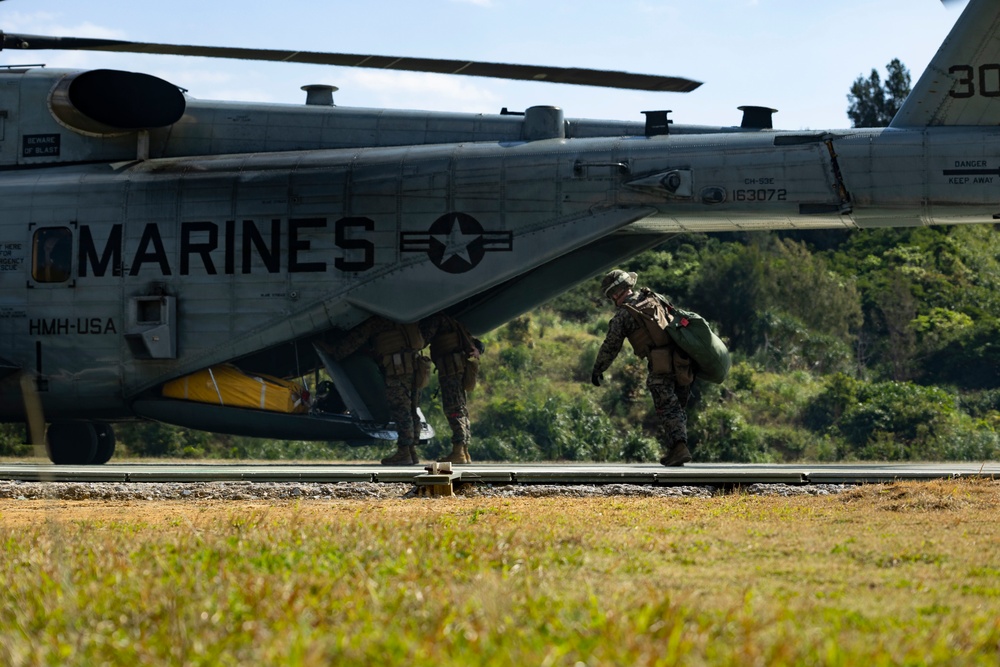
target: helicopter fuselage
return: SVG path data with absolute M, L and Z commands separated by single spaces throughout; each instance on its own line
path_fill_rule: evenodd
M 76 74 L 48 69 L 0 72 L 0 365 L 11 377 L 0 381 L 0 420 L 25 418 L 15 371 L 35 373 L 45 411 L 70 419 L 134 417 L 134 401 L 154 399 L 165 382 L 231 360 L 280 376 L 299 375 L 322 366 L 309 344 L 334 338 L 372 314 L 410 322 L 444 310 L 459 316 L 475 331 L 489 330 L 594 274 L 677 233 L 767 229 L 850 228 L 992 221 L 997 208 L 1000 132 L 994 129 L 940 128 L 792 132 L 564 119 L 560 109 L 536 106 L 522 114 L 451 114 L 370 110 L 311 105 L 242 105 L 184 100 L 182 113 L 166 128 L 121 130 L 81 116 L 70 95 L 58 94 Z

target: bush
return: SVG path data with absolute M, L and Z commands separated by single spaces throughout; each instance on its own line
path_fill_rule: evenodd
M 532 346 L 531 327 L 531 315 L 523 315 L 508 322 L 501 330 L 501 337 L 516 346 L 524 345 L 527 346 Z
M 770 461 L 772 457 L 767 451 L 760 429 L 747 423 L 744 417 L 738 410 L 723 406 L 714 406 L 705 410 L 688 424 L 689 443 L 693 446 L 694 457 L 699 461 L 715 462 L 758 463 Z
M 33 455 L 33 450 L 32 445 L 26 443 L 27 440 L 24 425 L 20 424 L 0 424 L 0 456 L 22 457 Z
M 806 406 L 803 415 L 803 420 L 806 426 L 815 431 L 823 431 L 837 424 L 845 412 L 858 401 L 858 394 L 862 385 L 856 380 L 842 373 L 838 373 L 826 379 L 826 388 Z
M 791 462 L 803 460 L 816 451 L 814 436 L 808 432 L 792 426 L 776 426 L 774 427 L 764 427 L 759 430 L 762 447 L 762 455 L 767 461 L 786 462 Z
M 490 460 L 519 461 L 546 460 L 595 461 L 649 460 L 655 457 L 655 446 L 634 431 L 623 431 L 587 397 L 581 396 L 570 398 L 556 394 L 543 401 L 533 401 L 530 396 L 494 400 L 487 404 L 473 426 L 473 448 L 481 459 Z
M 752 358 L 765 369 L 777 371 L 810 370 L 819 373 L 845 372 L 851 369 L 854 363 L 853 351 L 848 341 L 838 336 L 824 333 L 809 328 L 799 319 L 780 311 L 770 311 L 761 315 L 757 322 L 758 329 L 755 333 L 757 349 Z
M 592 340 L 586 344 L 581 351 L 577 365 L 574 371 L 574 380 L 582 382 L 585 381 L 589 383 L 594 365 L 600 346 L 600 341 Z
M 1000 458 L 1000 435 L 994 430 L 982 425 L 971 425 L 958 429 L 943 444 L 940 452 L 942 460 L 979 461 L 994 461 Z
M 178 456 L 185 446 L 185 430 L 156 422 L 141 421 L 119 424 L 115 426 L 116 436 L 119 444 L 123 446 L 126 452 L 137 456 L 154 457 L 163 457 Z
M 945 435 L 953 424 L 957 411 L 955 398 L 938 387 L 924 387 L 910 383 L 885 382 L 862 386 L 858 396 L 859 402 L 849 407 L 840 420 L 838 429 L 847 441 L 864 458 L 892 460 L 922 458 L 921 453 L 934 449 L 934 440 Z M 891 439 L 896 445 L 890 445 L 887 439 Z
M 657 461 L 660 455 L 660 448 L 655 439 L 646 436 L 639 430 L 630 430 L 624 434 L 623 442 L 622 455 L 623 460 L 627 463 L 639 463 L 644 462 Z
M 963 395 L 960 399 L 960 405 L 964 411 L 974 418 L 985 418 L 992 414 L 1000 413 L 1000 389 L 992 389 L 976 392 L 971 392 Z
M 525 346 L 520 345 L 503 348 L 498 355 L 500 363 L 509 370 L 516 373 L 526 373 L 533 367 L 533 357 L 532 350 Z
M 493 461 L 526 462 L 539 460 L 539 452 L 535 443 L 531 436 L 525 433 L 506 432 L 502 434 L 496 434 L 480 437 L 474 436 L 470 451 L 471 458 L 475 461 Z
M 733 391 L 740 392 L 753 392 L 756 388 L 754 367 L 745 362 L 736 362 L 732 367 L 727 382 Z
M 1000 383 L 1000 345 L 997 341 L 1000 336 L 1000 320 L 988 320 L 966 330 L 922 360 L 921 368 L 927 381 L 952 384 L 958 386 L 975 389 L 987 389 L 995 387 Z
M 753 377 L 754 390 L 750 391 L 744 390 L 729 403 L 739 403 L 745 415 L 752 415 L 753 423 L 769 426 L 780 425 L 797 426 L 801 425 L 801 414 L 805 407 L 810 404 L 819 388 L 817 381 L 812 374 L 804 371 L 797 371 L 792 373 L 780 374 L 758 372 Z
M 941 388 L 920 386 L 912 383 L 889 382 L 865 384 L 839 374 L 829 379 L 825 390 L 810 403 L 805 412 L 806 424 L 815 431 L 824 431 L 843 441 L 842 457 L 878 460 L 940 459 L 947 456 L 948 441 L 956 436 L 959 423 L 959 414 L 956 398 Z

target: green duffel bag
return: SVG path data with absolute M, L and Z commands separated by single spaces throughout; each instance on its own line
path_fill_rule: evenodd
M 667 328 L 667 332 L 675 343 L 693 359 L 697 367 L 695 376 L 700 379 L 719 384 L 725 381 L 731 366 L 730 354 L 725 344 L 712 330 L 705 319 L 696 313 L 678 308 L 668 304 L 668 311 L 672 318 Z

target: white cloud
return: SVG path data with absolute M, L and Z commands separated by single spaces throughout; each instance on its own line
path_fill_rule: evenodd
M 125 35 L 122 31 L 95 24 L 88 21 L 74 24 L 63 23 L 59 14 L 46 12 L 24 13 L 15 12 L 3 19 L 6 32 L 17 33 L 42 34 L 56 36 L 119 39 L 124 39 Z
M 126 39 L 125 34 L 121 31 L 101 26 L 88 22 L 84 22 L 74 25 L 67 25 L 65 26 L 55 25 L 47 30 L 52 34 L 58 36 L 66 36 L 92 38 L 117 39 Z
M 5 31 L 14 33 L 23 32 L 37 32 L 37 27 L 32 27 L 53 22 L 57 15 L 52 13 L 38 12 L 30 14 L 16 11 L 4 16 L 3 22 L 5 27 Z

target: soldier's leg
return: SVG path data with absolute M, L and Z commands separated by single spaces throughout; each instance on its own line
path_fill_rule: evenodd
M 658 437 L 663 455 L 659 461 L 666 466 L 679 466 L 691 460 L 691 456 L 687 446 L 686 415 L 681 398 L 675 390 L 676 385 L 672 373 L 662 375 L 650 375 L 647 381 L 647 386 L 653 399 L 658 421 Z M 687 399 L 686 394 L 683 398 L 685 404 Z
M 690 399 L 691 391 L 691 384 L 681 386 L 676 383 L 674 387 L 680 406 L 685 409 Z
M 438 461 L 449 461 L 453 463 L 472 463 L 467 450 L 471 435 L 469 415 L 467 405 L 467 397 L 463 384 L 463 377 L 459 374 L 440 376 L 440 386 L 443 409 L 448 420 L 452 433 L 452 452 Z
M 398 436 L 396 453 L 381 460 L 383 465 L 405 465 L 412 464 L 415 451 L 414 426 L 412 414 L 412 394 L 409 384 L 395 377 L 386 377 L 386 396 L 391 418 L 395 424 Z

